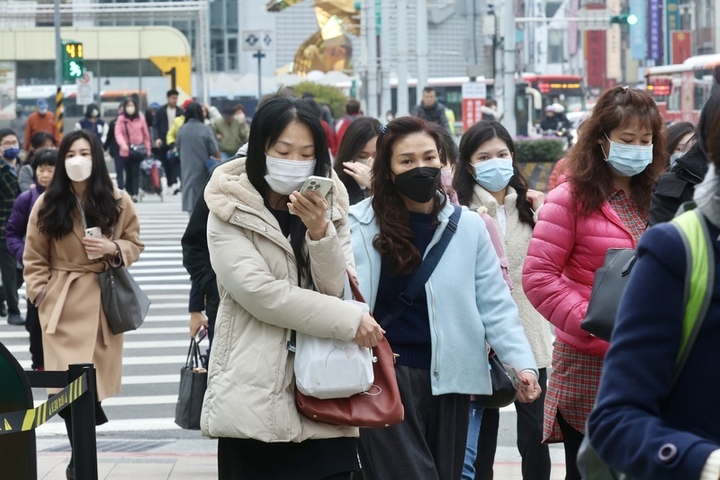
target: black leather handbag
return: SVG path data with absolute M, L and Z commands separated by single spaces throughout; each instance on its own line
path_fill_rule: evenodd
M 490 366 L 490 373 L 493 392 L 491 395 L 476 395 L 475 400 L 478 405 L 487 408 L 502 408 L 514 402 L 517 398 L 517 390 L 514 383 L 507 373 L 502 363 L 495 353 L 491 351 L 488 357 L 488 361 Z
M 615 324 L 619 303 L 629 278 L 630 273 L 637 257 L 634 249 L 609 249 L 606 254 L 603 266 L 596 271 L 590 300 L 585 318 L 581 321 L 581 328 L 595 336 L 609 342 Z

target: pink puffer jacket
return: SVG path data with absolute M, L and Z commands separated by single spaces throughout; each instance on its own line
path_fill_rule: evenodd
M 536 309 L 555 326 L 558 339 L 590 355 L 602 357 L 610 344 L 591 335 L 580 328 L 580 324 L 586 313 L 592 288 L 595 271 L 602 266 L 608 248 L 636 248 L 632 237 L 608 202 L 603 203 L 600 209 L 587 216 L 582 215 L 569 183 L 563 183 L 549 193 L 533 232 L 523 270 L 522 284 L 527 297 Z

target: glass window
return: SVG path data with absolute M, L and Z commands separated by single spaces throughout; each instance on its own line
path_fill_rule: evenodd
M 228 46 L 227 50 L 229 54 L 236 54 L 237 52 L 237 39 L 235 38 L 228 38 Z
M 550 29 L 548 32 L 548 63 L 563 63 L 566 61 L 565 56 L 565 52 L 564 39 L 566 35 L 564 35 L 565 31 L 556 29 Z

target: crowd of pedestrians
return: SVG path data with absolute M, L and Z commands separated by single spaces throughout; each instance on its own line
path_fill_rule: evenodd
M 11 129 L 0 130 L 0 314 L 29 331 L 33 369 L 65 370 L 69 363 L 95 362 L 98 379 L 97 425 L 108 421 L 100 402 L 120 391 L 123 336 L 111 334 L 102 309 L 96 275 L 111 266 L 132 265 L 143 250 L 135 207 L 140 188 L 140 165 L 147 157 L 160 159 L 168 187 L 176 186 L 190 219 L 183 240 L 183 263 L 191 277 L 189 334 L 207 326 L 213 348 L 207 353 L 208 383 L 200 421 L 203 434 L 218 439 L 219 479 L 492 479 L 499 428 L 499 409 L 482 406 L 481 398 L 493 393 L 488 352 L 504 363 L 517 389 L 517 442 L 523 479 L 550 480 L 550 443 L 563 443 L 567 480 L 582 479 L 578 456 L 589 443 L 608 467 L 638 478 L 720 478 L 720 433 L 713 402 L 718 390 L 706 381 L 707 398 L 698 399 L 700 377 L 712 369 L 718 326 L 716 294 L 708 296 L 689 344 L 685 327 L 688 282 L 693 258 L 680 232 L 669 223 L 686 200 L 694 200 L 709 233 L 701 238 L 709 250 L 719 253 L 720 88 L 713 92 L 696 125 L 682 123 L 666 127 L 653 98 L 644 91 L 619 86 L 605 90 L 580 128 L 577 143 L 568 151 L 547 195 L 531 188 L 516 160 L 516 148 L 493 101 L 484 119 L 467 130 L 456 147 L 446 110 L 429 86 L 411 116 L 387 115 L 388 124 L 364 116 L 356 99 L 348 100 L 343 117 L 333 124 L 320 102 L 286 91 L 263 98 L 249 123 L 242 106 L 226 106 L 222 112 L 189 99 L 179 106 L 177 91 L 167 91 L 167 102 L 142 112 L 138 97 L 124 101 L 116 118 L 106 123 L 92 104 L 74 130 L 60 139 L 47 104 L 39 101 L 24 130 L 25 159 L 21 162 L 20 137 Z M 394 368 L 405 413 L 403 422 L 381 430 L 324 424 L 302 415 L 295 403 L 294 332 L 374 346 L 386 340 L 396 355 Z M 637 258 L 610 343 L 583 330 L 596 274 L 609 249 L 636 249 Z M 371 313 L 344 299 L 348 271 L 357 281 Z M 302 188 L 309 176 L 324 177 L 331 186 L 326 197 Z M 26 319 L 20 315 L 18 288 L 25 281 L 28 301 Z M 117 187 L 107 171 L 104 149 L 115 161 Z M 63 411 L 71 444 L 70 413 Z M 75 478 L 72 457 L 65 475 Z

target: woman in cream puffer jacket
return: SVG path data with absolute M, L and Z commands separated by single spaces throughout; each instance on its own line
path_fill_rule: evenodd
M 295 407 L 294 354 L 287 349 L 292 329 L 325 338 L 354 340 L 369 346 L 383 337 L 381 329 L 360 307 L 342 301 L 346 269 L 354 266 L 347 222 L 348 199 L 346 190 L 332 172 L 322 129 L 310 108 L 303 101 L 288 97 L 275 97 L 258 110 L 251 128 L 247 158 L 231 161 L 217 168 L 204 193 L 210 213 L 208 221 L 208 246 L 212 265 L 217 275 L 220 301 L 201 423 L 204 436 L 218 437 L 218 462 L 220 479 L 253 478 L 350 478 L 350 472 L 358 469 L 356 450 L 357 429 L 318 423 L 302 416 Z M 334 187 L 325 200 L 314 194 L 305 197 L 296 193 L 309 174 L 333 177 Z M 288 213 L 290 203 L 297 215 Z

